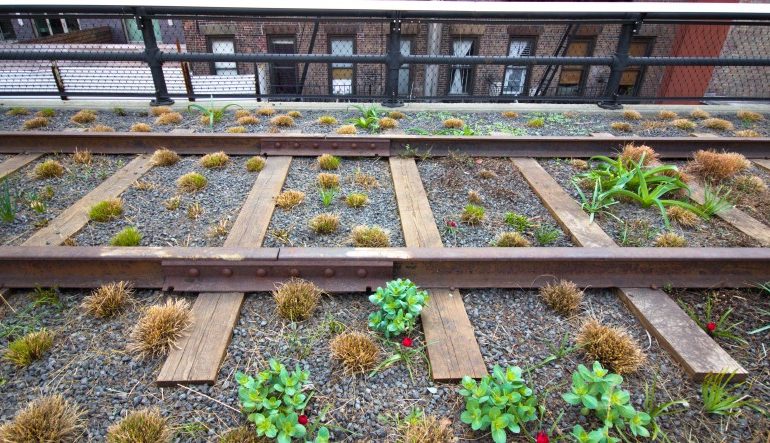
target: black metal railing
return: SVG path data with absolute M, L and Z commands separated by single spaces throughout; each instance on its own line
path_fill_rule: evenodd
M 391 4 L 363 1 L 350 8 L 315 9 L 221 6 L 217 7 L 113 6 L 84 6 L 16 4 L 0 6 L 0 97 L 154 97 L 153 104 L 173 103 L 173 99 L 250 98 L 275 100 L 378 101 L 393 107 L 406 101 L 579 102 L 615 107 L 623 103 L 671 101 L 770 101 L 770 7 L 760 4 L 613 4 L 575 3 L 573 10 L 553 12 L 545 2 L 539 10 L 514 3 L 454 3 L 413 2 L 399 10 L 380 8 Z

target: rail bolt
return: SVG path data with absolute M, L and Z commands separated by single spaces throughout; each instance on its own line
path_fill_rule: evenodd
M 298 277 L 300 276 L 300 272 L 298 269 L 294 268 L 293 267 L 290 271 L 290 275 L 293 277 Z
M 188 271 L 188 276 L 195 278 L 199 276 L 200 275 L 200 271 L 196 268 L 190 268 Z
M 367 276 L 367 270 L 362 268 L 359 268 L 356 273 L 358 277 L 363 278 Z
M 267 273 L 266 269 L 262 268 L 258 268 L 256 272 L 256 275 L 259 277 L 264 277 L 268 274 Z
M 223 268 L 221 272 L 222 275 L 226 277 L 229 277 L 233 275 L 233 273 L 232 269 L 228 268 Z
M 330 278 L 334 276 L 335 275 L 335 271 L 334 270 L 330 268 L 326 268 L 324 271 L 324 276 L 328 278 Z

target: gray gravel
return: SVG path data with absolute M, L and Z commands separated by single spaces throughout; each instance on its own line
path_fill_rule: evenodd
M 31 163 L 8 177 L 7 182 L 12 195 L 23 195 L 14 223 L 0 223 L 0 244 L 9 245 L 17 245 L 21 243 L 38 229 L 54 218 L 90 191 L 120 168 L 130 161 L 131 157 L 127 156 L 111 156 L 95 155 L 92 165 L 83 165 L 72 162 L 70 155 L 53 155 L 43 157 Z M 63 177 L 39 180 L 33 177 L 34 167 L 48 159 L 55 159 L 61 162 L 66 171 Z M 53 197 L 49 200 L 45 200 L 45 210 L 42 214 L 30 209 L 29 200 L 34 196 L 42 196 L 49 185 L 53 192 Z
M 442 159 L 431 159 L 418 162 L 418 167 L 437 224 L 441 233 L 444 245 L 450 247 L 480 247 L 489 246 L 496 236 L 502 232 L 515 230 L 504 222 L 505 212 L 515 212 L 527 216 L 534 225 L 547 225 L 559 231 L 560 235 L 556 241 L 548 246 L 572 246 L 571 242 L 560 228 L 511 162 L 507 159 L 483 158 L 472 158 L 454 156 Z M 486 209 L 485 220 L 479 225 L 473 226 L 462 223 L 459 216 L 468 202 L 468 191 L 477 191 L 483 199 L 481 205 Z M 479 172 L 484 169 L 497 173 L 497 178 L 484 179 L 479 176 Z M 525 235 L 534 246 L 539 246 L 532 227 L 526 231 Z M 455 222 L 458 227 L 456 231 L 447 228 L 449 222 Z
M 283 190 L 293 189 L 305 192 L 305 199 L 301 204 L 290 210 L 275 209 L 263 246 L 269 247 L 286 246 L 332 247 L 337 246 L 350 246 L 349 238 L 352 229 L 358 225 L 376 225 L 390 232 L 390 243 L 392 247 L 405 246 L 399 215 L 388 164 L 386 160 L 369 158 L 343 158 L 338 171 L 320 171 L 315 158 L 300 158 L 294 157 Z M 337 173 L 340 177 L 340 191 L 335 200 L 329 207 L 323 206 L 319 193 L 317 181 L 318 172 Z M 320 213 L 334 213 L 340 216 L 340 223 L 338 231 L 329 235 L 316 234 L 307 226 L 311 219 Z M 342 199 L 351 192 L 361 192 L 368 195 L 369 203 L 361 208 L 349 208 Z M 354 183 L 353 179 L 357 170 L 375 177 L 380 185 L 368 190 Z M 277 237 L 276 232 L 289 231 L 289 240 L 288 245 Z
M 611 217 L 604 214 L 597 214 L 594 221 L 621 246 L 643 247 L 654 246 L 655 239 L 659 233 L 666 231 L 665 224 L 659 210 L 655 207 L 645 208 L 633 203 L 621 202 L 610 207 L 609 211 L 621 220 L 625 221 L 627 226 Z M 739 231 L 717 217 L 713 217 L 707 221 L 701 220 L 699 224 L 691 228 L 683 227 L 672 221 L 670 230 L 683 236 L 687 242 L 687 246 L 696 247 L 739 247 L 758 246 L 757 242 Z M 579 195 L 571 182 L 571 177 L 580 172 L 563 159 L 539 159 L 540 164 L 576 201 L 581 202 Z
M 172 167 L 154 167 L 139 180 L 152 184 L 152 189 L 146 190 L 130 187 L 122 196 L 124 204 L 124 214 L 120 219 L 110 222 L 89 222 L 76 237 L 77 245 L 106 245 L 114 234 L 129 226 L 135 226 L 143 235 L 141 246 L 222 246 L 227 235 L 213 235 L 209 230 L 224 219 L 230 228 L 235 219 L 258 174 L 246 172 L 245 163 L 248 157 L 232 157 L 225 168 L 207 169 L 199 165 L 200 156 L 187 156 Z M 189 172 L 199 172 L 209 180 L 207 186 L 199 192 L 194 193 L 178 192 L 176 179 Z M 193 220 L 188 217 L 188 208 L 197 202 L 203 209 L 202 215 Z M 181 198 L 178 209 L 168 210 L 163 202 L 175 196 Z

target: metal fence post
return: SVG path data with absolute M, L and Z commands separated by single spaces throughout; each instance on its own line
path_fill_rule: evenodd
M 386 99 L 382 104 L 387 107 L 396 107 L 403 106 L 403 102 L 398 95 L 398 89 L 399 73 L 402 62 L 401 59 L 401 22 L 400 15 L 396 14 L 391 20 L 387 47 L 386 51 L 387 61 L 386 65 L 387 71 L 385 90 Z
M 623 72 L 628 64 L 629 50 L 632 38 L 638 31 L 642 21 L 641 16 L 637 16 L 632 23 L 624 23 L 621 27 L 619 38 L 613 58 L 610 73 L 604 93 L 601 101 L 597 103 L 599 107 L 606 109 L 619 109 L 623 107 L 618 101 L 618 90 Z
M 157 45 L 152 18 L 146 15 L 144 8 L 137 8 L 136 13 L 136 18 L 137 24 L 142 33 L 145 50 L 146 61 L 149 66 L 153 80 L 155 91 L 155 99 L 150 102 L 151 106 L 169 105 L 174 103 L 168 92 L 164 74 L 160 57 L 160 51 Z

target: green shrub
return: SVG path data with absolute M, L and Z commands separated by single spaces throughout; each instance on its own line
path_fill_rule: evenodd
M 42 330 L 24 335 L 9 343 L 8 348 L 4 356 L 4 359 L 13 363 L 20 367 L 27 366 L 33 361 L 42 358 L 43 354 L 50 349 L 53 344 L 53 333 L 43 328 Z
M 110 246 L 138 246 L 142 239 L 142 235 L 137 228 L 133 227 L 127 227 L 114 235 L 110 241 Z
M 504 370 L 498 365 L 494 366 L 492 375 L 484 376 L 478 383 L 473 379 L 467 376 L 462 379 L 462 388 L 459 392 L 465 399 L 465 409 L 461 415 L 461 421 L 471 426 L 474 431 L 490 431 L 494 443 L 503 443 L 507 441 L 507 433 L 518 434 L 522 431 L 522 426 L 526 423 L 537 419 L 536 409 L 537 405 L 537 399 L 532 389 L 527 386 L 521 376 L 523 371 L 518 367 L 509 367 Z
M 411 331 L 424 307 L 429 300 L 428 292 L 419 290 L 417 286 L 408 279 L 397 279 L 387 283 L 385 288 L 380 287 L 369 297 L 369 301 L 381 308 L 369 316 L 369 327 L 382 333 L 387 337 L 396 336 Z
M 505 222 L 511 227 L 517 231 L 523 233 L 533 225 L 528 218 L 524 215 L 512 212 L 507 212 L 504 217 Z
M 480 224 L 483 220 L 485 215 L 485 209 L 477 205 L 469 204 L 465 206 L 465 207 L 460 217 L 463 222 L 469 225 L 476 225 Z
M 92 206 L 89 211 L 89 219 L 98 222 L 105 222 L 114 220 L 123 214 L 123 209 L 122 200 L 118 198 L 111 199 L 102 201 Z

